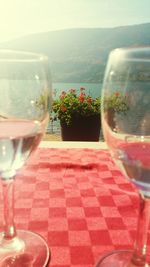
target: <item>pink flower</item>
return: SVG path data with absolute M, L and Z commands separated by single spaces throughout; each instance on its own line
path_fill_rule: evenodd
M 87 101 L 88 101 L 89 104 L 92 104 L 93 100 L 92 97 L 88 97 Z
M 80 96 L 79 99 L 79 100 L 82 104 L 84 101 L 84 97 Z
M 120 93 L 119 92 L 115 92 L 115 96 L 118 97 L 120 96 Z
M 67 110 L 67 109 L 63 104 L 61 107 L 61 111 L 64 112 L 68 111 Z
M 64 92 L 63 90 L 60 96 L 60 99 L 64 99 L 64 98 L 66 94 L 65 90 Z
M 69 91 L 72 93 L 76 93 L 76 89 L 70 89 Z
M 82 104 L 84 101 L 85 97 L 85 93 L 81 92 L 79 98 L 79 100 Z

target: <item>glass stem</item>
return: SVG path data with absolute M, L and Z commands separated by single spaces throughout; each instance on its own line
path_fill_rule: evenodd
M 146 264 L 147 246 L 147 236 L 150 219 L 150 199 L 145 197 L 140 193 L 140 201 L 139 214 L 137 231 L 137 235 L 135 244 L 134 251 L 132 259 L 132 264 L 133 262 L 134 266 L 147 266 Z
M 9 240 L 10 239 L 14 238 L 16 235 L 16 230 L 14 222 L 14 177 L 11 178 L 6 180 L 2 180 L 3 191 L 4 205 L 4 222 L 5 220 L 4 229 L 4 238 Z

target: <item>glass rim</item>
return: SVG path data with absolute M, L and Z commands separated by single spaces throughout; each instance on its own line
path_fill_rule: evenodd
M 138 52 L 143 51 L 150 51 L 150 45 L 146 45 L 148 46 L 134 46 L 120 47 L 113 49 L 112 52 L 115 51 L 140 51 Z
M 48 56 L 44 54 L 40 53 L 36 53 L 28 51 L 11 49 L 0 49 L 0 62 L 33 62 L 48 61 Z
M 119 60 L 120 58 L 133 61 L 131 60 L 139 61 L 143 60 L 146 61 L 150 61 L 150 46 L 148 45 L 146 46 L 136 46 L 132 47 L 128 46 L 129 47 L 124 47 L 116 48 L 111 51 L 110 52 L 110 57 L 115 58 L 117 59 L 115 60 Z

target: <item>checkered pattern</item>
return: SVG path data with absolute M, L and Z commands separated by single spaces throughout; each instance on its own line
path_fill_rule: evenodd
M 134 188 L 122 175 L 111 159 L 109 153 L 103 150 L 81 149 L 38 149 L 36 153 L 28 163 L 26 167 L 18 174 L 16 179 L 15 208 L 16 215 L 15 219 L 17 228 L 30 229 L 42 235 L 46 240 L 51 250 L 51 261 L 49 266 L 54 267 L 92 267 L 102 253 L 115 249 L 132 248 L 135 236 L 138 208 L 138 196 Z

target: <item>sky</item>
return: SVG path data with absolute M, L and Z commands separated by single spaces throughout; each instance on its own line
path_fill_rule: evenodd
M 150 22 L 150 0 L 0 0 L 0 42 L 1 42 L 17 38 L 21 36 L 34 33 L 73 28 L 102 28 L 145 23 Z

